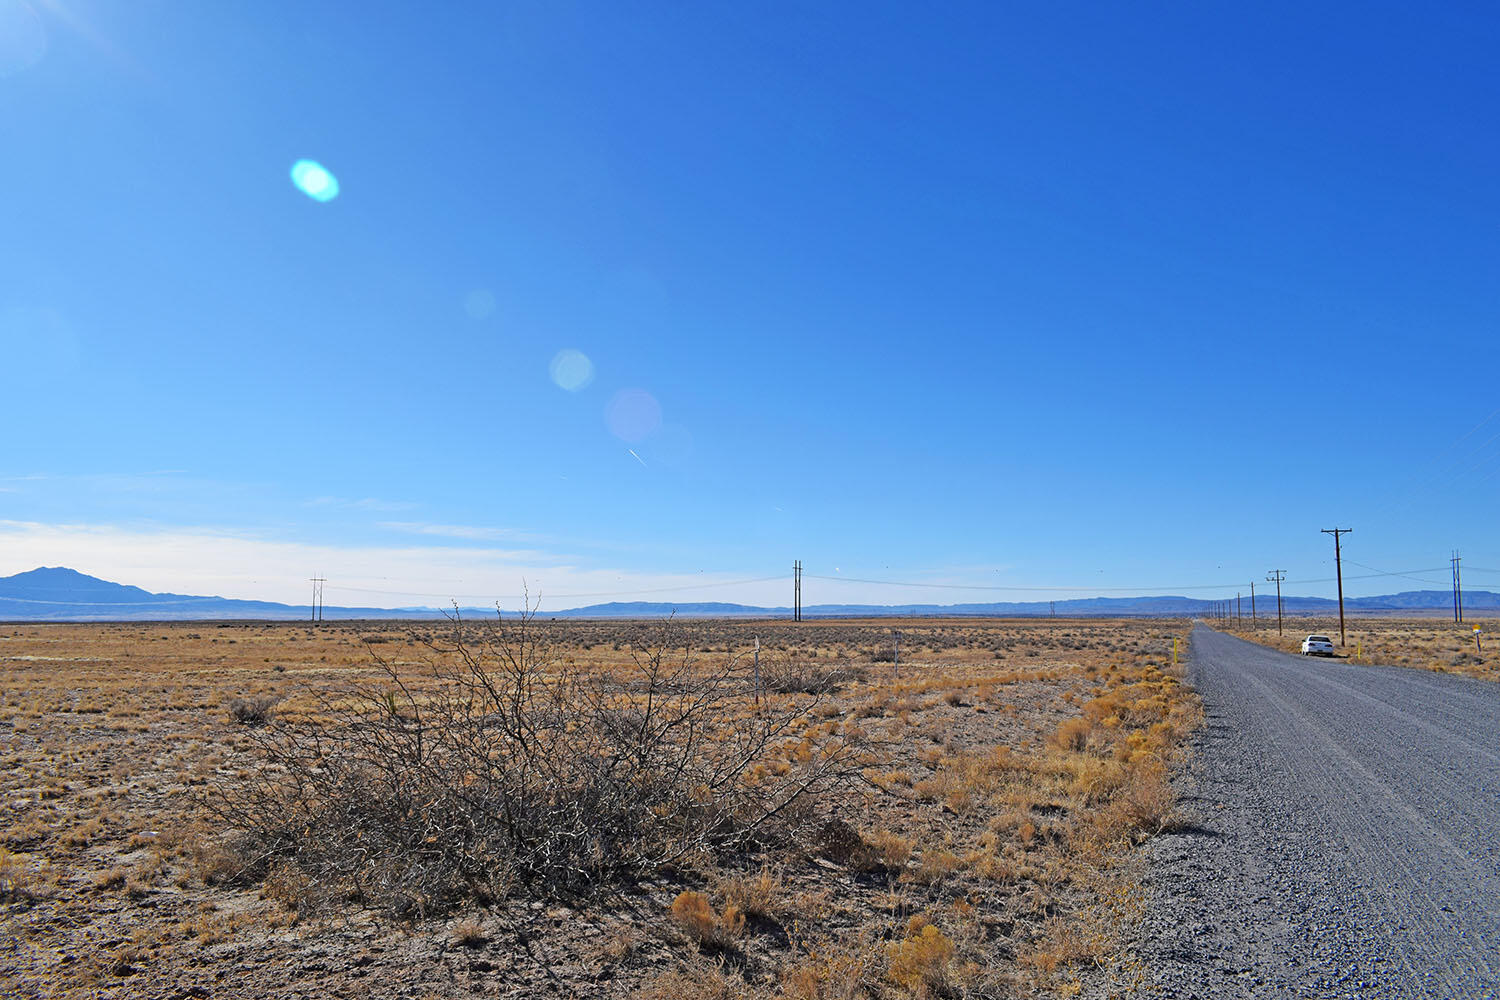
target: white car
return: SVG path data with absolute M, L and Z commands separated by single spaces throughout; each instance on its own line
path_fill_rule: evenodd
M 1307 636 L 1300 646 L 1303 655 L 1335 655 L 1335 650 L 1331 638 L 1324 635 L 1313 634 Z

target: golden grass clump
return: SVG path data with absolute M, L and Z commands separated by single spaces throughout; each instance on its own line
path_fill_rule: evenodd
M 754 875 L 737 874 L 723 880 L 719 888 L 725 900 L 725 913 L 732 909 L 750 918 L 773 918 L 789 912 L 792 905 L 787 896 L 786 886 L 780 870 L 765 865 Z
M 702 947 L 721 949 L 731 948 L 744 931 L 746 916 L 734 903 L 726 904 L 722 911 L 716 911 L 706 895 L 700 892 L 688 890 L 680 893 L 671 904 L 671 916 L 677 926 Z
M 914 935 L 889 945 L 889 962 L 886 974 L 888 979 L 917 997 L 942 996 L 948 991 L 950 966 L 955 954 L 955 943 L 935 925 L 925 924 Z

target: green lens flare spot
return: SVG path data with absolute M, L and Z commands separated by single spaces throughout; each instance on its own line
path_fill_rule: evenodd
M 319 202 L 328 202 L 339 194 L 339 184 L 333 174 L 320 164 L 315 161 L 303 159 L 296 162 L 291 168 L 290 175 L 293 184 L 305 194 Z

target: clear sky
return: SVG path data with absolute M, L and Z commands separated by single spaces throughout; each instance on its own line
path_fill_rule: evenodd
M 1224 595 L 1285 567 L 1291 593 L 1332 594 L 1332 541 L 1318 529 L 1347 526 L 1347 571 L 1442 570 L 1349 581 L 1352 595 L 1448 586 L 1447 555 L 1460 547 L 1474 587 L 1499 586 L 1500 468 L 1500 130 L 1500 9 L 1484 4 L 1263 4 L 347 3 L 0 0 L 0 574 L 59 564 L 150 589 L 299 601 L 321 571 L 330 604 L 429 604 L 541 591 L 553 607 L 666 587 L 653 598 L 788 603 L 791 561 L 805 563 L 804 602 L 1023 599 L 1056 592 L 915 589 L 816 577 Z M 302 159 L 337 178 L 338 196 L 318 201 L 292 183 Z

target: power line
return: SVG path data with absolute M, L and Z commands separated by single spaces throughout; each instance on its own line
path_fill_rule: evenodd
M 1089 585 L 1059 586 L 975 585 L 883 580 L 843 576 L 828 576 L 803 573 L 804 578 L 837 582 L 932 589 L 1009 592 L 1077 592 L 1142 593 L 1159 594 L 1176 591 L 1223 590 L 1237 585 L 1233 583 L 1120 587 L 1105 587 Z M 1367 574 L 1351 575 L 1350 580 L 1372 579 L 1440 571 L 1444 566 L 1400 571 L 1375 571 Z M 1340 581 L 1341 576 L 1329 578 L 1291 578 L 1287 582 L 1299 585 Z
M 552 598 L 565 599 L 593 597 L 613 597 L 688 591 L 780 581 L 785 581 L 781 575 L 751 579 L 691 584 L 623 591 L 601 592 L 580 592 L 551 594 L 545 595 Z M 343 586 L 334 586 L 334 591 L 374 594 L 392 596 L 424 597 L 448 600 L 472 600 L 523 599 L 528 595 L 460 594 L 426 593 L 402 590 L 383 590 Z M 542 594 L 529 595 L 537 598 Z
M 1363 564 L 1351 559 L 1351 564 L 1371 571 L 1377 573 L 1383 573 L 1384 575 L 1401 577 L 1415 581 L 1435 585 L 1441 585 L 1441 580 L 1432 580 L 1410 574 L 1423 571 L 1396 572 L 1386 573 L 1374 567 Z
M 1440 477 L 1444 477 L 1445 486 L 1489 461 L 1481 458 L 1465 469 L 1464 464 L 1479 455 L 1500 436 L 1500 431 L 1490 437 L 1466 455 L 1450 456 L 1460 445 L 1500 414 L 1500 408 L 1496 408 L 1431 458 L 1422 469 L 1413 472 L 1397 487 L 1388 493 L 1386 502 L 1376 510 L 1382 514 L 1401 515 L 1412 507 L 1425 492 L 1434 490 Z

